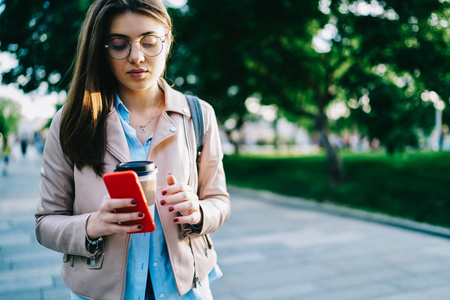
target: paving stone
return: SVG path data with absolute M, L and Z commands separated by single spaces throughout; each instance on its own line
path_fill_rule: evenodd
M 23 291 L 28 291 L 32 292 L 34 290 L 39 290 L 43 288 L 49 288 L 53 286 L 53 282 L 52 278 L 45 276 L 44 277 L 40 276 L 32 276 L 34 277 L 29 277 L 17 279 L 6 279 L 8 280 L 2 279 L 0 282 L 0 296 L 4 293 L 19 293 Z
M 10 270 L 22 270 L 31 268 L 40 267 L 44 265 L 47 266 L 61 267 L 62 258 L 62 254 L 60 258 L 55 259 L 54 257 L 46 257 L 39 259 L 28 261 L 23 261 L 11 262 Z
M 40 290 L 36 290 L 32 291 L 28 291 L 22 292 L 23 291 L 5 292 L 0 292 L 0 300 L 41 300 L 41 294 Z M 62 298 L 59 300 L 68 299 L 66 298 Z
M 372 284 L 370 285 L 364 285 L 355 287 L 350 289 L 336 290 L 332 290 L 324 292 L 321 292 L 317 294 L 313 294 L 305 295 L 305 299 L 312 300 L 352 300 L 371 299 L 375 297 L 386 296 L 394 294 L 398 292 L 396 288 L 388 284 Z
M 413 264 L 404 265 L 400 266 L 399 267 L 417 275 L 425 273 L 445 271 L 449 269 L 450 267 L 450 261 L 444 261 L 436 259 L 432 257 L 426 256 L 424 255 L 423 259 Z
M 48 289 L 44 289 L 42 293 L 42 300 L 61 300 L 70 299 L 70 293 L 68 289 L 64 286 L 64 287 Z
M 434 273 L 432 274 L 425 274 L 393 278 L 390 282 L 397 287 L 402 290 L 408 290 L 406 291 L 427 289 L 436 287 L 447 286 L 449 281 L 444 276 L 439 274 Z M 449 297 L 450 299 L 450 294 Z
M 297 299 L 302 299 L 306 294 L 310 294 L 314 292 L 320 291 L 320 287 L 312 283 L 309 282 L 305 283 L 299 283 L 288 286 L 278 285 L 269 285 L 262 289 L 256 289 L 250 292 L 243 293 L 242 295 L 244 299 L 253 300 L 274 300 L 294 298 Z
M 30 234 L 11 233 L 5 234 L 6 233 L 2 234 L 2 238 L 0 240 L 0 247 L 3 247 L 11 245 L 26 245 L 31 243 L 32 238 Z
M 14 281 L 19 282 L 25 280 L 32 280 L 36 278 L 41 278 L 48 277 L 50 280 L 52 276 L 60 274 L 60 265 L 52 265 L 50 266 L 42 265 L 40 266 L 36 266 L 32 268 L 13 270 L 9 270 L 0 272 L 0 284 L 9 281 Z
M 324 280 L 320 281 L 322 287 L 329 289 L 343 289 L 345 288 L 362 286 L 373 283 L 381 283 L 395 279 L 400 277 L 410 275 L 403 271 L 390 268 L 380 269 L 371 269 L 367 268 L 366 270 L 362 270 L 359 272 L 351 272 L 347 274 L 341 274 L 338 276 L 328 278 Z
M 33 261 L 38 261 L 47 259 L 56 261 L 61 260 L 63 254 L 53 251 L 51 251 L 41 246 L 33 250 L 35 251 L 29 251 L 12 253 L 4 254 L 2 258 L 6 261 L 16 263 L 23 262 L 27 263 Z
M 210 287 L 215 300 L 221 299 L 224 300 L 237 300 L 243 299 L 238 295 L 240 295 L 239 291 L 237 291 L 231 288 L 227 285 L 226 285 L 224 280 L 222 279 L 211 284 Z
M 9 221 L 0 214 L 0 232 L 9 230 L 11 227 Z
M 448 300 L 450 293 L 450 287 L 440 287 L 436 288 L 432 288 L 421 291 L 400 292 L 394 295 L 373 298 L 372 300 Z
M 217 300 L 241 300 L 243 299 L 237 296 L 225 295 L 220 295 L 218 296 L 214 296 L 214 299 Z

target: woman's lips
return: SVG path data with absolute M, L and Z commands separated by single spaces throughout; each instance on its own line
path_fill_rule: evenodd
M 127 74 L 128 74 L 133 78 L 141 78 L 145 76 L 145 75 L 149 72 L 144 69 L 134 69 L 127 72 Z

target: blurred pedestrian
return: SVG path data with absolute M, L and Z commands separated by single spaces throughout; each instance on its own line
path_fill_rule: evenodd
M 34 144 L 38 153 L 41 154 L 43 153 L 43 143 L 41 135 L 39 132 L 35 132 L 34 134 L 33 141 Z
M 209 283 L 222 276 L 209 234 L 217 230 L 229 218 L 230 206 L 222 163 L 222 152 L 216 119 L 212 107 L 204 101 L 200 101 L 204 119 L 205 140 L 203 150 L 196 165 L 197 152 L 195 136 L 186 97 L 169 86 L 162 77 L 172 41 L 172 28 L 170 16 L 160 0 L 96 0 L 90 7 L 80 35 L 75 72 L 65 105 L 54 117 L 45 145 L 40 189 L 41 198 L 36 215 L 36 234 L 40 244 L 65 254 L 62 275 L 71 292 L 72 299 L 156 299 L 212 299 Z M 156 230 L 150 234 L 125 234 L 142 229 L 140 225 L 124 225 L 125 221 L 138 220 L 143 217 L 142 213 L 115 213 L 116 209 L 135 206 L 135 199 L 110 199 L 102 180 L 102 175 L 113 171 L 117 163 L 132 160 L 151 160 L 158 166 L 155 219 Z
M 9 171 L 9 166 L 11 151 L 7 138 L 4 138 L 3 141 L 2 153 L 3 163 L 3 168 L 2 172 L 3 176 L 7 176 Z
M 20 141 L 22 155 L 25 156 L 26 156 L 27 149 L 28 143 L 28 141 L 26 137 L 22 137 Z

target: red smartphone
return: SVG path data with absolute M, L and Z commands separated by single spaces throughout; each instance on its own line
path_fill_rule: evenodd
M 104 182 L 111 198 L 131 198 L 137 200 L 137 204 L 133 207 L 126 207 L 115 210 L 119 213 L 126 212 L 143 212 L 145 215 L 143 219 L 133 221 L 123 222 L 124 225 L 129 225 L 142 224 L 144 229 L 133 232 L 129 232 L 129 234 L 136 233 L 153 232 L 155 229 L 155 223 L 151 216 L 147 202 L 137 174 L 133 171 L 129 171 L 124 171 L 105 174 L 103 177 Z

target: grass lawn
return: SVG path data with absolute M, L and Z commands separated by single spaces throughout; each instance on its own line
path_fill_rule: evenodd
M 356 208 L 379 212 L 442 226 L 450 227 L 450 195 L 449 191 L 450 165 L 450 152 L 428 153 L 413 153 L 391 156 L 377 153 L 361 154 L 341 153 L 346 181 L 333 189 L 329 185 L 329 178 L 326 156 L 279 157 L 269 156 L 226 156 L 223 160 L 228 183 L 236 186 L 267 190 L 286 195 L 295 196 L 318 201 L 325 201 Z

